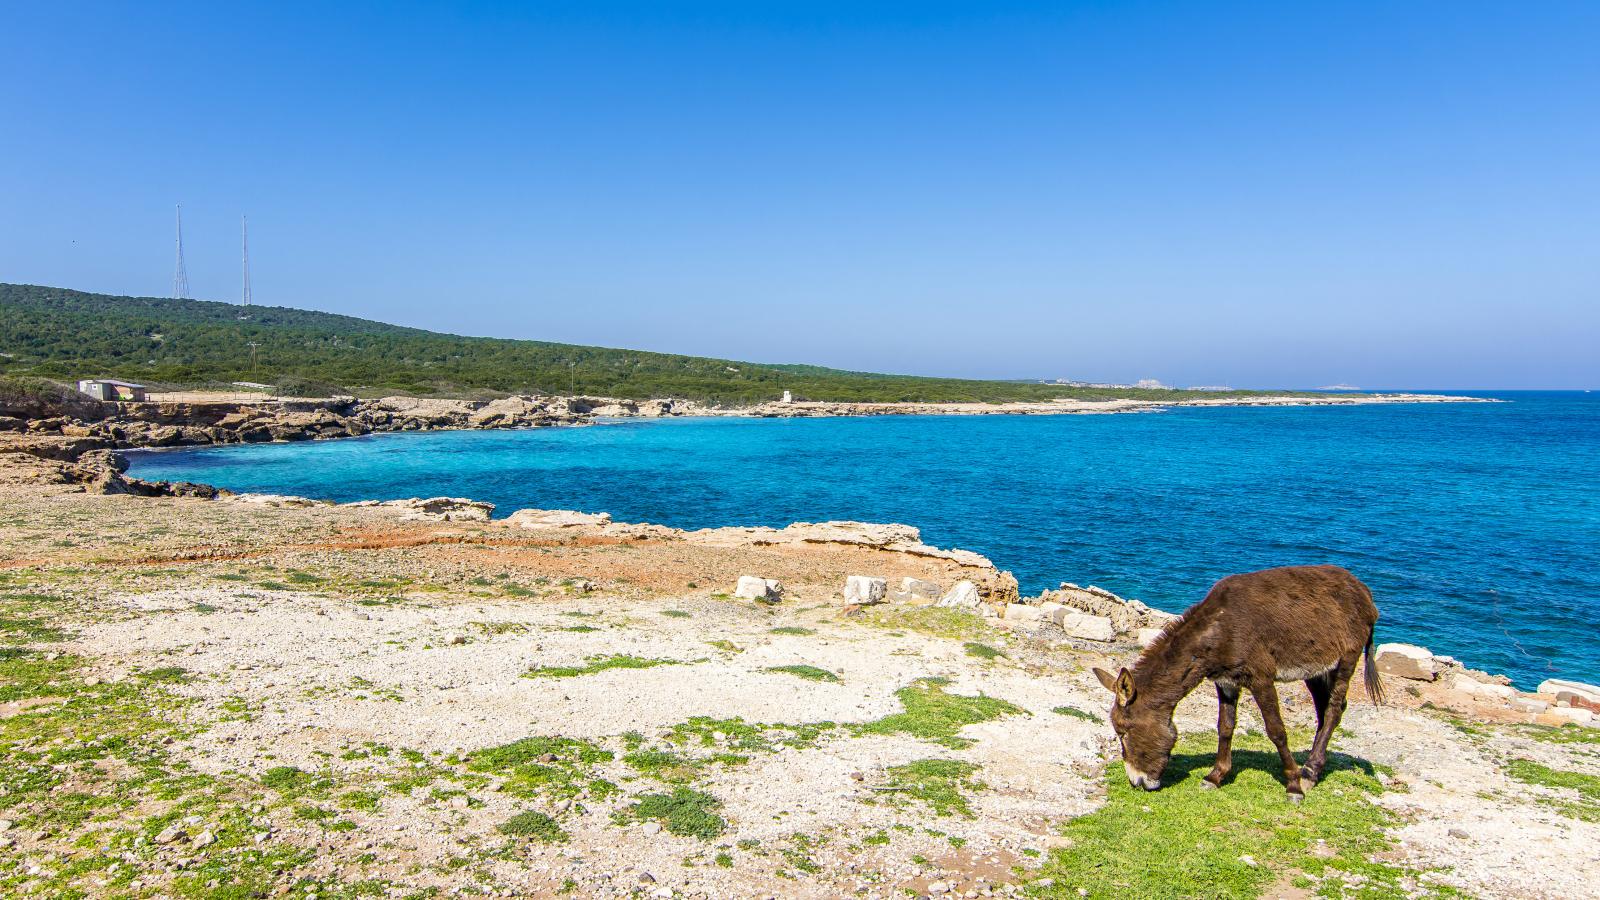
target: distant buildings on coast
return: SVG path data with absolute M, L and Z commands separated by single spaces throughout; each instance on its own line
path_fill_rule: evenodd
M 1100 383 L 1061 379 L 1049 380 L 1041 382 L 1045 384 L 1084 388 L 1119 389 L 1173 390 L 1180 389 L 1166 384 L 1158 380 L 1146 378 L 1131 384 L 1123 383 Z M 1181 389 L 1196 391 L 1213 391 L 1220 392 L 1234 390 L 1230 387 L 1218 385 L 1189 386 Z

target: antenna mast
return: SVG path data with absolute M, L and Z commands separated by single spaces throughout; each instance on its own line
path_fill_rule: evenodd
M 248 307 L 252 303 L 248 251 L 247 217 L 241 215 L 241 234 L 243 281 L 243 305 Z
M 173 290 L 174 299 L 188 299 L 189 286 L 184 262 L 181 217 L 181 203 L 176 206 L 176 259 Z

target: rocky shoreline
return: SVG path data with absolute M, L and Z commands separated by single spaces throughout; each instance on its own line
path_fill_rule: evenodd
M 474 429 L 509 429 L 591 424 L 604 418 L 652 418 L 690 416 L 817 417 L 900 415 L 1053 415 L 1155 412 L 1175 406 L 1338 406 L 1383 403 L 1483 402 L 1476 398 L 1419 394 L 1375 394 L 1319 397 L 1261 396 L 1238 398 L 1202 398 L 1165 402 L 1138 400 L 1081 401 L 1068 400 L 1034 403 L 864 403 L 820 402 L 765 403 L 747 407 L 711 407 L 689 400 L 630 400 L 576 396 L 514 396 L 492 400 L 462 400 L 403 397 L 248 401 L 191 399 L 171 402 L 113 403 L 79 398 L 50 406 L 0 405 L 0 471 L 0 479 L 81 485 L 95 492 L 214 497 L 221 493 L 208 485 L 148 482 L 124 476 L 128 464 L 115 451 L 124 450 L 334 439 L 379 433 Z

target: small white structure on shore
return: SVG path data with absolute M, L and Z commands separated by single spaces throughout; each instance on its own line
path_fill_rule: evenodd
M 782 396 L 781 402 L 785 404 L 793 403 L 791 391 L 785 390 Z
M 143 402 L 147 399 L 146 386 L 138 384 L 109 379 L 88 379 L 78 381 L 78 391 L 95 399 L 105 401 L 120 401 Z

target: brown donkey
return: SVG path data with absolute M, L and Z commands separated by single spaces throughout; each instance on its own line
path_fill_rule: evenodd
M 1298 802 L 1324 773 L 1329 740 L 1344 711 L 1348 686 L 1361 656 L 1366 653 L 1364 678 L 1369 697 L 1381 704 L 1382 692 L 1373 656 L 1373 635 L 1378 612 L 1369 589 L 1348 571 L 1335 565 L 1284 567 L 1230 576 L 1218 582 L 1202 601 L 1173 622 L 1147 648 L 1131 670 L 1125 668 L 1117 675 L 1095 668 L 1097 678 L 1116 695 L 1110 719 L 1120 741 L 1128 778 L 1133 785 L 1156 791 L 1178 735 L 1172 720 L 1175 706 L 1205 678 L 1214 681 L 1219 702 L 1218 749 L 1215 764 L 1200 786 L 1215 789 L 1226 779 L 1232 766 L 1231 743 L 1240 688 L 1249 689 L 1259 707 L 1265 729 L 1282 758 L 1289 800 Z M 1305 766 L 1298 766 L 1290 750 L 1275 683 L 1304 680 L 1315 703 L 1319 726 Z

